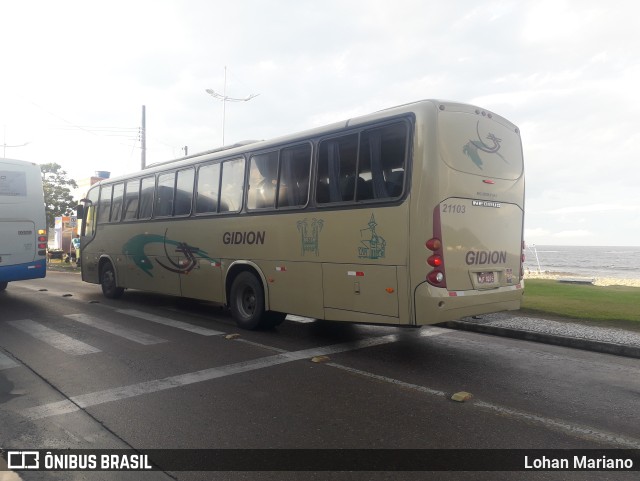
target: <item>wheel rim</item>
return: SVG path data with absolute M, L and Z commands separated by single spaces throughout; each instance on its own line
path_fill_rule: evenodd
M 254 290 L 250 287 L 246 286 L 243 290 L 240 298 L 239 309 L 244 317 L 250 317 L 254 314 L 256 307 L 256 295 Z
M 103 277 L 103 284 L 105 287 L 105 289 L 109 291 L 113 290 L 113 288 L 115 284 L 115 278 L 114 274 L 112 270 L 109 269 L 104 272 Z

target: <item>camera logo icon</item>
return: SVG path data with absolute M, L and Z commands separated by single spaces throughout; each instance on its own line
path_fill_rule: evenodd
M 39 461 L 40 453 L 37 451 L 7 451 L 7 465 L 8 469 L 22 470 L 31 469 L 39 469 Z

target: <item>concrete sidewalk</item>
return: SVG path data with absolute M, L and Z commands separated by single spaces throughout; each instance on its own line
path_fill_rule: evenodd
M 444 323 L 445 327 L 544 343 L 635 358 L 640 358 L 640 327 L 636 330 L 588 325 L 567 320 L 550 320 L 523 316 L 518 313 L 501 312 Z

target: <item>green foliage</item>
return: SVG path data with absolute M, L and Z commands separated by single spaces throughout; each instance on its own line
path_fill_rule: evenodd
M 48 226 L 53 229 L 55 222 L 55 217 L 72 214 L 72 209 L 78 204 L 74 200 L 71 194 L 71 188 L 77 188 L 77 184 L 74 180 L 67 177 L 67 173 L 58 163 L 49 163 L 40 165 L 41 168 Z
M 634 287 L 610 286 L 606 287 L 587 285 L 566 284 L 550 280 L 526 280 L 523 310 L 537 314 L 547 314 L 578 319 L 594 321 L 640 321 L 640 288 Z

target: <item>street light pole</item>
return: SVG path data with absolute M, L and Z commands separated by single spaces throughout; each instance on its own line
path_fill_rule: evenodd
M 258 96 L 260 94 L 251 94 L 244 98 L 235 98 L 227 96 L 226 92 L 227 84 L 227 68 L 225 65 L 224 70 L 224 82 L 223 93 L 222 95 L 218 93 L 211 89 L 205 89 L 205 92 L 217 99 L 222 101 L 223 105 L 223 112 L 222 135 L 222 144 L 224 147 L 225 141 L 225 133 L 226 111 L 226 102 L 246 102 Z
M 27 145 L 31 142 L 27 142 L 22 144 L 12 145 L 8 145 L 6 142 L 6 125 L 4 125 L 3 128 L 3 158 L 6 158 L 6 148 L 11 148 L 22 147 Z

